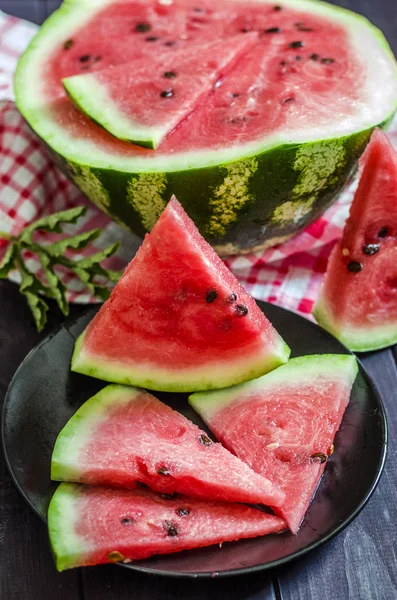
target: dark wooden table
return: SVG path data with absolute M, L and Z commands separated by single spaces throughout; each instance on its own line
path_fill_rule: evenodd
M 0 456 L 0 600 L 172 600 L 177 599 L 202 600 L 207 598 L 223 600 L 397 600 L 397 453 L 394 443 L 397 439 L 397 353 L 395 348 L 366 355 L 363 362 L 377 384 L 387 409 L 390 443 L 386 467 L 380 483 L 368 505 L 354 522 L 336 538 L 322 548 L 289 566 L 269 574 L 210 581 L 182 581 L 139 575 L 115 566 L 82 569 L 58 574 L 55 570 L 49 549 L 45 526 L 29 509 L 17 492 Z M 45 332 L 40 336 L 36 333 L 24 301 L 14 284 L 0 280 L 0 396 L 2 400 L 12 376 L 25 355 L 45 335 L 62 320 L 54 306 L 50 314 L 50 322 Z M 384 31 L 397 55 L 397 0 L 338 0 L 336 3 L 366 15 Z M 0 0 L 1 9 L 39 23 L 61 3 L 56 0 Z M 74 306 L 71 313 L 78 314 L 83 308 Z

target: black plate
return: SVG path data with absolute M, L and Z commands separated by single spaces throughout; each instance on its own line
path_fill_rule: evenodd
M 327 466 L 318 490 L 298 534 L 286 533 L 226 544 L 221 549 L 217 546 L 168 556 L 157 557 L 124 566 L 131 569 L 165 575 L 184 576 L 210 576 L 244 573 L 271 568 L 296 558 L 317 547 L 338 533 L 357 516 L 373 492 L 381 474 L 386 456 L 387 428 L 383 405 L 373 383 L 360 364 L 360 372 L 354 386 L 351 399 L 335 442 L 335 451 Z M 69 365 L 75 340 L 98 309 L 94 308 L 76 320 L 65 323 L 58 331 L 47 338 L 28 355 L 13 378 L 5 400 L 2 432 L 5 455 L 9 470 L 19 491 L 33 510 L 45 521 L 50 498 L 56 487 L 50 480 L 50 459 L 54 443 L 60 430 L 81 404 L 107 384 L 98 380 L 69 372 Z M 322 329 L 302 317 L 273 305 L 259 302 L 261 308 L 273 323 L 292 349 L 293 356 L 318 353 L 347 353 L 346 348 Z M 187 394 L 157 393 L 158 397 L 205 429 L 200 419 L 187 402 Z

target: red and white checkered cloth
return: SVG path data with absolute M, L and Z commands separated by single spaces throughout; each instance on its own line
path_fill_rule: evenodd
M 118 254 L 107 262 L 108 268 L 121 269 L 132 258 L 140 242 L 136 237 L 120 228 L 81 195 L 74 185 L 63 176 L 44 151 L 35 135 L 30 131 L 15 107 L 13 100 L 12 79 L 17 59 L 36 31 L 36 26 L 16 18 L 7 16 L 0 11 L 0 231 L 16 235 L 27 224 L 44 215 L 83 204 L 88 204 L 87 214 L 74 226 L 68 226 L 67 234 L 75 234 L 97 227 L 102 228 L 103 234 L 89 248 L 74 256 L 81 257 L 96 252 L 117 240 L 123 242 Z M 261 253 L 229 258 L 225 261 L 241 282 L 257 299 L 269 301 L 311 318 L 311 311 L 327 262 L 329 254 L 336 240 L 340 237 L 352 198 L 353 192 L 352 186 L 322 217 L 288 242 Z M 95 301 L 76 278 L 70 276 L 66 281 L 69 302 L 84 303 Z M 397 148 L 397 120 L 388 133 Z M 28 258 L 28 267 L 36 273 L 39 266 L 33 255 Z M 0 258 L 7 242 L 0 240 Z M 18 274 L 14 273 L 11 278 L 18 282 Z M 43 234 L 43 242 L 47 239 L 49 234 Z

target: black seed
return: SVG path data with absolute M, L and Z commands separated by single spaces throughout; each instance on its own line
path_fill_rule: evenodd
M 288 97 L 284 99 L 281 102 L 281 104 L 285 104 L 291 102 L 295 100 L 294 97 Z
M 96 56 L 94 57 L 94 61 L 97 62 L 103 59 L 102 58 L 102 57 L 98 55 L 99 56 Z
M 240 94 L 238 93 L 232 93 L 231 96 L 235 98 L 235 97 L 239 97 Z
M 110 562 L 119 562 L 125 559 L 124 555 L 117 551 L 110 551 L 112 552 L 108 553 L 107 557 Z
M 79 61 L 83 63 L 89 61 L 91 59 L 91 55 L 87 54 L 85 55 L 80 56 Z
M 140 481 L 136 481 L 135 483 L 137 488 L 146 489 L 148 486 L 144 483 Z
M 273 28 L 269 28 L 265 30 L 264 29 L 264 33 L 268 34 L 275 33 L 279 33 L 281 32 L 281 28 L 277 27 L 271 27 Z
M 376 254 L 379 250 L 380 248 L 380 244 L 368 244 L 363 247 L 363 252 L 367 255 L 372 255 Z
M 304 47 L 304 42 L 302 41 L 293 41 L 295 42 L 291 42 L 289 45 L 290 48 L 299 48 Z
M 164 72 L 164 77 L 168 79 L 171 79 L 176 77 L 176 73 L 172 71 L 166 71 L 168 72 Z
M 227 298 L 227 302 L 230 303 L 232 303 L 236 301 L 237 299 L 237 295 L 235 293 L 231 293 Z
M 240 30 L 241 33 L 246 33 L 251 31 L 251 29 L 247 27 L 245 27 L 241 29 Z
M 296 55 L 295 59 L 298 61 L 302 60 L 302 56 L 300 55 Z
M 161 493 L 161 497 L 166 500 L 171 500 L 175 499 L 177 495 L 176 493 L 172 494 L 167 493 L 163 493 L 162 495 Z
M 150 37 L 146 37 L 145 40 L 149 42 L 154 42 L 158 40 L 158 37 L 154 36 L 148 36 Z
M 176 525 L 169 521 L 165 520 L 163 523 L 164 528 L 166 531 L 168 536 L 173 537 L 177 536 L 178 534 L 178 529 Z
M 247 315 L 248 311 L 248 309 L 245 305 L 239 304 L 235 307 L 236 314 L 239 316 L 243 316 Z
M 66 50 L 70 49 L 73 45 L 74 43 L 73 39 L 67 39 L 69 40 L 65 41 L 64 45 L 64 49 Z
M 287 62 L 283 60 L 284 61 L 280 61 L 280 65 L 283 66 L 287 65 Z
M 282 7 L 280 5 L 276 5 L 273 7 L 274 11 L 278 11 L 282 10 Z
M 200 443 L 205 446 L 211 446 L 212 444 L 212 442 L 209 437 L 204 434 L 201 434 L 199 438 Z
M 164 45 L 169 47 L 175 45 L 175 42 L 173 41 L 168 41 L 164 43 Z
M 327 457 L 325 454 L 321 453 L 316 453 L 310 456 L 312 460 L 317 459 L 319 459 L 321 464 L 327 461 Z
M 202 13 L 206 12 L 205 9 L 198 7 L 194 7 L 193 10 L 195 12 Z
M 213 303 L 216 299 L 218 296 L 218 292 L 215 290 L 210 290 L 206 293 L 206 297 L 205 299 L 207 303 Z
M 168 89 L 163 91 L 160 93 L 160 96 L 164 98 L 168 98 L 173 96 L 173 91 L 172 89 Z
M 135 31 L 141 33 L 147 32 L 150 31 L 151 27 L 151 25 L 147 23 L 138 23 L 135 28 Z
M 190 513 L 190 509 L 184 508 L 179 508 L 175 511 L 177 515 L 182 516 L 188 516 Z
M 388 234 L 388 228 L 386 227 L 382 227 L 379 231 L 377 235 L 379 236 L 377 237 L 383 238 L 387 236 Z
M 167 476 L 171 475 L 166 467 L 161 467 L 157 469 L 157 474 Z
M 299 26 L 298 29 L 299 31 L 304 32 L 311 32 L 312 30 L 312 28 L 305 27 L 303 26 Z
M 322 58 L 321 61 L 321 63 L 326 64 L 331 64 L 335 62 L 334 59 L 330 58 Z
M 128 525 L 132 524 L 133 520 L 133 519 L 129 517 L 125 517 L 123 518 L 122 518 L 120 522 L 124 525 Z
M 314 53 L 310 56 L 310 59 L 315 61 L 319 60 L 320 56 L 318 54 Z
M 363 267 L 362 263 L 356 261 L 352 261 L 348 263 L 347 267 L 350 272 L 358 273 L 359 272 L 363 269 Z

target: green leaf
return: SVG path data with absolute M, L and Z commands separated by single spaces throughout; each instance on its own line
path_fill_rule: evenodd
M 27 300 L 29 306 L 34 317 L 37 329 L 39 332 L 43 330 L 47 322 L 47 313 L 49 308 L 45 301 L 40 297 L 35 294 L 25 290 L 24 294 Z
M 36 231 L 40 230 L 49 232 L 62 233 L 61 225 L 67 223 L 76 223 L 78 219 L 86 213 L 87 207 L 85 206 L 80 206 L 48 215 L 37 220 L 25 228 L 19 238 L 22 243 L 30 245 L 32 238 L 32 234 Z
M 66 287 L 58 276 L 53 267 L 53 263 L 50 257 L 38 247 L 34 247 L 34 251 L 39 259 L 53 297 L 56 301 L 60 309 L 66 317 L 69 313 L 69 306 L 66 297 Z
M 79 250 L 87 246 L 91 242 L 99 237 L 102 232 L 100 229 L 96 229 L 71 237 L 60 240 L 49 245 L 43 246 L 42 250 L 46 252 L 51 256 L 56 257 L 63 256 L 68 249 Z
M 79 261 L 79 267 L 86 269 L 98 264 L 107 258 L 115 254 L 120 247 L 120 243 L 116 242 L 105 249 L 97 253 L 90 256 Z
M 0 264 L 0 278 L 6 278 L 11 270 L 15 269 L 15 263 L 17 250 L 17 246 L 15 242 L 12 242 L 8 247 L 3 259 Z

